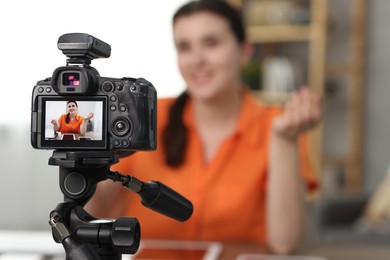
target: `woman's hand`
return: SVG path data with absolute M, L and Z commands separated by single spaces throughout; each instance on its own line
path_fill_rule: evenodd
M 95 113 L 90 112 L 92 113 L 89 113 L 87 117 L 84 119 L 88 120 L 93 118 L 94 114 Z
M 310 92 L 307 87 L 304 87 L 293 93 L 291 98 L 286 104 L 284 112 L 274 120 L 273 125 L 273 130 L 275 133 L 288 138 L 296 138 L 299 134 L 315 127 L 321 120 L 321 102 L 320 98 L 316 95 Z
M 87 127 L 86 126 L 88 121 L 92 118 L 93 118 L 94 114 L 95 113 L 90 112 L 92 113 L 89 113 L 87 117 L 84 118 L 82 124 L 80 126 L 80 131 L 79 131 L 82 136 L 83 136 L 87 133 L 86 132 Z
M 57 120 L 53 119 L 54 120 L 51 120 L 52 125 L 53 123 L 53 129 L 55 132 L 59 130 L 60 126 Z
M 272 250 L 279 254 L 287 254 L 293 251 L 300 243 L 304 234 L 305 218 L 304 198 L 302 184 L 298 136 L 305 131 L 313 128 L 320 122 L 321 114 L 321 105 L 320 98 L 310 92 L 308 88 L 302 88 L 291 95 L 291 99 L 287 102 L 283 113 L 276 117 L 273 122 L 270 145 L 269 173 L 267 195 L 267 228 L 268 244 Z M 286 216 L 285 212 L 289 212 Z

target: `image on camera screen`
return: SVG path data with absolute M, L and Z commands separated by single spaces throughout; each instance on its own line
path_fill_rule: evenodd
M 42 100 L 42 114 L 44 117 L 42 138 L 42 142 L 45 147 L 56 148 L 105 148 L 105 130 L 105 115 L 106 99 L 98 97 L 93 98 L 71 97 L 44 97 Z
M 75 140 L 75 138 L 74 134 L 63 134 L 62 136 L 62 140 Z

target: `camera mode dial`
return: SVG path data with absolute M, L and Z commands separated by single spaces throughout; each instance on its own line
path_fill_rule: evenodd
M 131 124 L 129 120 L 123 117 L 119 117 L 115 119 L 112 124 L 112 129 L 113 133 L 117 136 L 123 136 L 129 133 L 131 129 Z

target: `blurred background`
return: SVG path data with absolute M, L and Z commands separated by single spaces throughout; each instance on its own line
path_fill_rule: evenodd
M 282 105 L 291 91 L 307 84 L 324 99 L 324 121 L 321 127 L 311 135 L 312 155 L 319 173 L 321 189 L 312 200 L 312 215 L 317 228 L 330 228 L 344 226 L 346 233 L 340 232 L 339 239 L 356 239 L 354 232 L 367 204 L 386 182 L 386 173 L 390 163 L 389 155 L 390 147 L 390 121 L 387 116 L 390 110 L 390 53 L 388 49 L 390 34 L 388 27 L 390 23 L 390 0 L 230 0 L 243 10 L 249 39 L 256 46 L 252 61 L 243 71 L 243 76 L 258 98 L 271 105 Z M 110 1 L 94 0 L 57 2 L 46 0 L 15 0 L 0 2 L 0 40 L 1 57 L 0 68 L 2 79 L 0 102 L 0 205 L 2 209 L 0 216 L 0 229 L 10 229 L 31 230 L 48 229 L 48 213 L 63 199 L 58 184 L 58 167 L 46 164 L 53 151 L 35 150 L 30 146 L 30 131 L 31 91 L 37 81 L 51 76 L 55 68 L 65 65 L 66 57 L 56 48 L 58 37 L 64 33 L 81 32 L 90 34 L 110 44 L 112 48 L 111 58 L 92 61 L 92 66 L 98 70 L 101 76 L 117 77 L 143 77 L 152 82 L 157 89 L 159 97 L 175 96 L 185 88 L 178 71 L 172 37 L 171 18 L 174 12 L 185 0 Z M 387 241 L 376 235 L 360 238 L 369 241 Z M 334 240 L 336 232 L 332 231 L 327 240 Z M 390 196 L 381 196 L 382 203 L 390 200 Z

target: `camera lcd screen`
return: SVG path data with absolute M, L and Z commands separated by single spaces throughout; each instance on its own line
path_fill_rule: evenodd
M 106 148 L 106 113 L 107 101 L 106 97 L 65 97 L 41 97 L 40 103 L 42 106 L 41 115 L 42 119 L 41 124 L 41 141 L 42 147 L 54 149 L 102 149 Z

